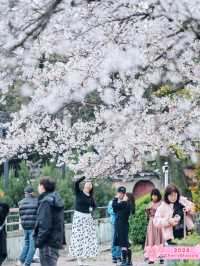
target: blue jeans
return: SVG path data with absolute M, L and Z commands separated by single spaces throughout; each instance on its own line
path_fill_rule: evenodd
M 112 249 L 111 247 L 112 251 L 112 258 L 121 258 L 121 248 L 118 246 L 114 246 L 113 243 L 115 231 L 115 226 L 116 225 L 112 224 Z
M 24 234 L 25 240 L 23 249 L 21 254 L 19 258 L 20 261 L 26 266 L 30 266 L 32 262 L 35 252 L 35 242 L 33 236 L 33 230 L 24 230 Z

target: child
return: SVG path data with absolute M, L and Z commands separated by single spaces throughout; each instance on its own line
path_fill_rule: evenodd
M 145 245 L 145 249 L 150 246 L 151 247 L 155 245 L 159 245 L 164 244 L 164 242 L 161 229 L 154 226 L 153 221 L 157 208 L 160 206 L 162 197 L 160 191 L 157 189 L 153 189 L 151 193 L 151 201 L 149 205 L 145 210 L 147 215 L 149 219 L 149 223 L 148 224 L 146 238 Z M 153 264 L 154 262 L 149 260 L 148 264 Z M 160 262 L 163 263 L 162 259 Z M 146 259 L 148 259 L 147 257 Z

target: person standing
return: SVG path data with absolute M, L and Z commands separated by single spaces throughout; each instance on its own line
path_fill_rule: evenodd
M 158 246 L 163 245 L 164 245 L 164 240 L 163 238 L 161 229 L 154 226 L 153 221 L 157 208 L 160 206 L 162 197 L 160 191 L 157 189 L 153 189 L 151 192 L 151 201 L 147 208 L 145 210 L 147 215 L 149 219 L 149 223 L 148 223 L 146 236 L 145 247 L 144 251 L 145 251 L 147 247 L 152 247 L 156 245 Z M 148 261 L 149 264 L 153 264 L 155 262 L 151 260 Z M 160 260 L 160 263 L 163 264 L 164 260 Z M 146 259 L 149 259 L 147 256 Z
M 164 200 L 158 208 L 157 208 L 153 222 L 155 226 L 162 229 L 163 236 L 165 241 L 169 245 L 173 244 L 173 239 L 178 238 L 180 239 L 184 237 L 184 226 L 188 231 L 193 230 L 194 226 L 192 219 L 193 212 L 194 208 L 194 204 L 186 198 L 180 195 L 178 188 L 174 185 L 168 185 L 165 190 L 164 195 Z
M 27 187 L 26 187 L 24 191 L 25 195 L 25 198 L 18 203 L 19 207 L 19 213 L 21 221 L 21 224 L 24 231 L 24 246 L 18 261 L 16 265 L 19 266 L 23 265 L 28 266 L 30 266 L 32 262 L 35 252 L 35 244 L 33 236 L 36 221 L 38 205 L 38 199 L 34 196 L 34 192 L 33 187 L 29 186 Z
M 62 247 L 63 242 L 63 238 L 64 232 L 63 234 L 64 226 L 63 228 L 64 220 L 64 203 L 59 194 L 55 190 L 56 184 L 51 178 L 47 177 L 43 177 L 40 181 L 38 188 L 39 196 L 38 201 L 39 199 L 39 206 L 37 214 L 36 224 L 34 232 L 35 244 L 38 249 L 39 247 L 40 260 L 41 266 L 56 266 L 58 259 L 59 255 L 59 251 Z
M 75 211 L 73 219 L 71 239 L 69 250 L 70 255 L 76 258 L 78 265 L 83 266 L 88 264 L 84 260 L 92 257 L 96 257 L 98 252 L 97 241 L 96 230 L 94 221 L 91 214 L 92 210 L 97 207 L 93 197 L 93 187 L 92 182 L 84 177 L 83 177 L 75 182 L 75 193 L 76 197 L 75 206 Z M 84 186 L 82 191 L 80 188 L 80 183 L 85 180 Z
M 112 244 L 111 248 L 112 254 L 112 261 L 113 263 L 117 263 L 118 261 L 121 262 L 121 248 L 118 246 L 114 246 L 113 241 L 114 241 L 115 229 L 116 214 L 113 209 L 112 206 L 113 200 L 111 200 L 108 205 L 107 210 L 107 211 L 110 216 L 111 225 L 112 231 Z
M 119 191 L 113 201 L 113 207 L 114 213 L 115 211 L 117 215 L 115 225 L 114 245 L 119 246 L 121 247 L 122 251 L 122 261 L 121 266 L 132 266 L 132 252 L 130 246 L 131 246 L 129 240 L 128 236 L 129 230 L 129 218 L 131 214 L 134 214 L 135 210 L 135 201 L 132 194 L 130 193 L 126 193 L 126 190 L 121 188 L 120 193 Z M 124 195 L 121 199 L 121 194 L 123 191 Z
M 9 207 L 6 203 L 0 202 L 0 264 L 1 266 L 7 256 L 7 249 L 6 238 L 7 238 L 6 234 L 5 221 L 7 216 L 9 212 Z

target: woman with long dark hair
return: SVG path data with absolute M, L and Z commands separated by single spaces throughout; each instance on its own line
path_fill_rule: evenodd
M 184 237 L 184 225 L 188 231 L 194 229 L 194 224 L 192 220 L 192 216 L 194 208 L 194 204 L 186 198 L 181 195 L 179 189 L 174 185 L 170 185 L 165 189 L 164 196 L 164 200 L 158 208 L 155 214 L 154 221 L 154 225 L 162 229 L 163 236 L 165 241 L 169 244 L 173 244 L 173 239 L 176 238 L 180 239 Z
M 113 209 L 116 214 L 115 228 L 114 243 L 115 246 L 120 246 L 122 251 L 122 261 L 121 266 L 131 266 L 132 264 L 132 252 L 130 246 L 131 246 L 129 240 L 128 236 L 129 230 L 129 218 L 131 214 L 134 214 L 135 210 L 135 201 L 133 195 L 130 193 L 126 193 L 122 199 L 121 198 L 121 194 L 118 192 L 116 196 L 113 201 Z
M 145 209 L 146 213 L 147 216 L 149 220 L 147 228 L 146 238 L 145 245 L 145 251 L 147 247 L 154 247 L 152 246 L 157 245 L 159 246 L 165 243 L 162 235 L 162 231 L 161 228 L 157 228 L 153 223 L 153 221 L 157 208 L 160 206 L 162 198 L 160 191 L 158 189 L 154 188 L 151 192 L 150 197 L 151 195 L 151 201 L 147 208 Z M 148 262 L 149 264 L 153 264 L 154 262 L 147 257 L 145 258 L 149 260 Z M 160 262 L 163 263 L 162 259 Z
M 4 260 L 5 260 L 7 256 L 7 252 L 6 237 L 6 230 L 5 221 L 7 216 L 9 212 L 9 206 L 5 203 L 0 202 L 0 264 L 1 266 Z
M 76 197 L 75 206 L 75 211 L 73 219 L 71 242 L 69 250 L 71 255 L 77 259 L 77 264 L 83 266 L 88 264 L 84 260 L 88 258 L 95 257 L 97 256 L 98 249 L 97 246 L 97 241 L 95 225 L 94 221 L 91 214 L 92 210 L 97 207 L 93 195 L 93 187 L 92 182 L 83 177 L 75 182 L 75 193 Z M 85 180 L 84 184 L 83 189 L 84 190 L 80 189 L 80 183 Z

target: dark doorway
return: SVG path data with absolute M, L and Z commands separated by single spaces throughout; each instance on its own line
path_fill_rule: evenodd
M 150 193 L 153 188 L 155 188 L 154 184 L 151 181 L 147 180 L 140 180 L 142 181 L 138 181 L 135 185 L 133 189 L 133 194 L 135 198 L 136 199 L 140 197 Z

